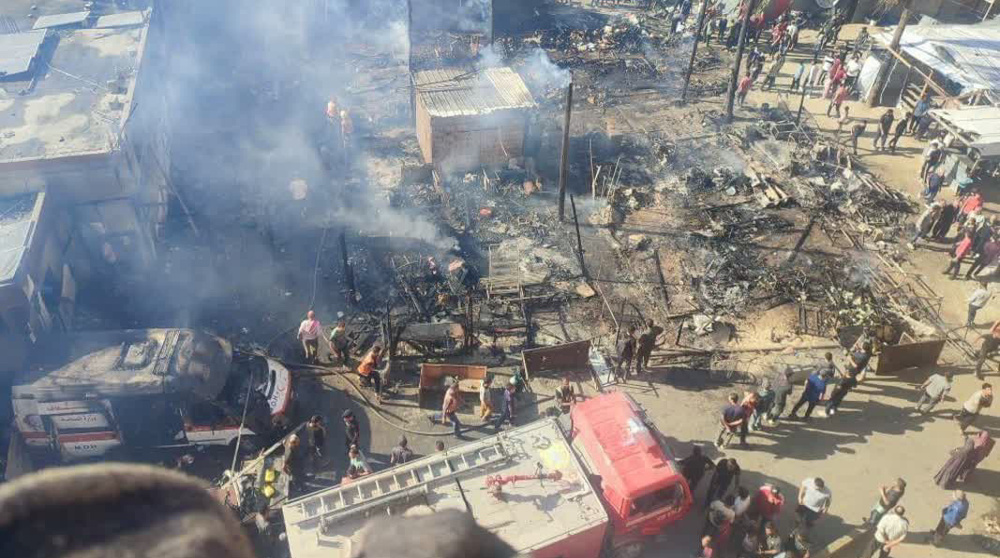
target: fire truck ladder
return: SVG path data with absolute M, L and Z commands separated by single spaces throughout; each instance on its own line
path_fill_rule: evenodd
M 501 442 L 493 440 L 485 444 L 477 444 L 463 451 L 429 456 L 347 484 L 334 487 L 291 501 L 285 505 L 283 511 L 286 522 L 294 524 L 318 520 L 328 522 L 409 496 L 426 493 L 431 487 L 457 478 L 470 471 L 508 460 L 510 455 Z

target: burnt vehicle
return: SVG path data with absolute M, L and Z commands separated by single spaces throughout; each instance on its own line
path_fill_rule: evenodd
M 103 456 L 128 459 L 148 449 L 181 450 L 195 446 L 227 446 L 234 449 L 238 437 L 241 451 L 251 451 L 278 437 L 289 423 L 294 406 L 294 393 L 290 371 L 277 361 L 261 356 L 236 352 L 227 340 L 207 333 L 186 329 L 146 329 L 68 333 L 41 340 L 26 370 L 15 375 L 11 393 L 15 424 L 30 453 L 47 461 L 67 462 Z

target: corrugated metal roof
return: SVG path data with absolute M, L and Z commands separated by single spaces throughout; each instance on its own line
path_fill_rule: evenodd
M 29 71 L 31 62 L 35 57 L 46 34 L 46 30 L 38 30 L 21 33 L 0 35 L 0 76 L 7 75 L 15 75 Z
M 931 114 L 947 122 L 960 131 L 972 136 L 972 146 L 978 148 L 984 156 L 995 156 L 1000 155 L 1000 107 L 984 106 L 977 106 L 958 109 L 933 109 Z
M 105 15 L 98 18 L 94 26 L 96 28 L 108 28 L 132 26 L 137 26 L 145 23 L 145 13 L 141 11 L 130 11 L 120 13 Z
M 36 30 L 78 24 L 84 22 L 90 15 L 90 11 L 77 12 L 40 16 L 36 21 L 32 29 Z
M 502 67 L 470 72 L 454 68 L 421 71 L 414 74 L 414 80 L 419 98 L 430 115 L 436 117 L 467 116 L 483 115 L 502 110 L 533 108 L 535 103 L 529 91 L 521 77 L 509 67 Z

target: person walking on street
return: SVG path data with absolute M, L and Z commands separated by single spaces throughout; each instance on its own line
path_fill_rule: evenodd
M 936 168 L 943 158 L 943 151 L 940 142 L 937 140 L 933 140 L 925 150 L 922 156 L 923 157 L 921 169 L 920 173 L 921 179 L 925 179 L 928 174 Z
M 503 397 L 501 411 L 494 423 L 495 430 L 499 431 L 505 422 L 510 422 L 513 426 L 515 419 L 515 393 L 516 387 L 512 384 L 508 384 L 503 393 Z
M 796 71 L 793 75 L 790 87 L 791 91 L 796 91 L 800 87 L 804 87 L 804 84 L 802 82 L 804 76 L 806 72 L 806 61 L 801 61 Z
M 325 452 L 326 434 L 326 430 L 320 415 L 313 415 L 307 424 L 306 429 L 310 460 L 312 461 L 313 469 L 315 471 L 324 458 Z
M 390 465 L 398 465 L 405 464 L 413 458 L 414 453 L 408 446 L 408 441 L 406 436 L 401 436 L 396 447 L 393 448 L 390 453 Z
M 792 368 L 786 368 L 777 372 L 774 376 L 771 384 L 771 388 L 774 393 L 774 402 L 769 412 L 769 418 L 772 425 L 776 423 L 785 410 L 786 403 L 794 388 L 792 377 L 794 374 Z
M 827 108 L 826 115 L 829 117 L 834 110 L 837 117 L 839 119 L 841 115 L 841 106 L 847 98 L 849 94 L 849 89 L 845 84 L 841 84 L 837 89 L 832 98 Z M 839 127 L 838 129 L 838 137 L 839 135 Z
M 905 493 L 906 485 L 905 479 L 897 478 L 891 485 L 882 485 L 879 490 L 879 496 L 872 508 L 869 516 L 863 519 L 863 523 L 865 527 L 870 528 L 876 527 L 884 515 L 898 504 Z
M 993 397 L 991 384 L 987 383 L 983 383 L 980 390 L 973 393 L 968 400 L 964 402 L 956 418 L 963 434 L 976 420 L 984 408 L 989 408 L 992 404 Z
M 985 281 L 981 281 L 977 289 L 972 292 L 967 299 L 968 305 L 968 311 L 967 315 L 966 326 L 971 328 L 975 326 L 975 320 L 977 313 L 992 299 L 992 294 L 989 288 L 989 283 Z
M 851 142 L 854 156 L 858 156 L 858 143 L 859 139 L 865 132 L 867 124 L 866 120 L 861 120 L 852 126 L 851 131 Z
M 444 396 L 442 407 L 442 423 L 445 424 L 449 421 L 453 424 L 454 434 L 457 438 L 461 438 L 461 431 L 462 425 L 457 416 L 457 412 L 460 402 L 460 396 L 458 388 L 458 382 L 456 381 L 450 385 Z
M 318 340 L 322 330 L 321 323 L 315 317 L 315 312 L 311 310 L 307 312 L 306 319 L 301 322 L 299 327 L 297 336 L 302 344 L 305 356 L 306 363 L 314 364 L 318 362 Z
M 1000 239 L 991 239 L 984 244 L 976 259 L 971 267 L 966 273 L 966 279 L 973 279 L 986 268 L 994 266 L 1000 258 Z
M 846 369 L 846 373 L 839 384 L 833 390 L 826 406 L 826 416 L 833 416 L 848 393 L 860 383 L 859 378 L 867 367 L 872 355 L 872 346 L 870 342 L 866 341 L 860 350 L 851 353 L 849 357 L 849 363 Z
M 720 448 L 726 447 L 733 436 L 739 433 L 741 440 L 741 446 L 746 444 L 746 436 L 742 428 L 747 419 L 744 408 L 740 403 L 738 394 L 733 393 L 728 396 L 729 404 L 723 408 L 720 420 L 721 428 L 716 439 L 716 446 Z
M 959 219 L 960 223 L 965 223 L 973 214 L 977 214 L 983 208 L 983 200 L 981 192 L 977 189 L 973 189 L 968 195 L 962 198 L 960 202 Z M 943 175 L 944 171 L 943 168 L 938 171 Z
M 777 55 L 768 68 L 767 74 L 764 83 L 764 89 L 770 90 L 774 86 L 776 79 L 784 65 L 785 61 L 785 55 Z
M 911 250 L 915 248 L 916 243 L 928 235 L 941 212 L 941 204 L 938 202 L 933 202 L 923 211 L 917 220 L 915 225 L 916 231 L 908 246 Z
M 809 421 L 812 412 L 825 393 L 829 381 L 834 375 L 833 354 L 828 352 L 825 354 L 826 362 L 823 366 L 808 377 L 805 383 L 803 392 L 799 400 L 792 409 L 789 418 L 798 419 L 797 412 L 800 407 L 806 404 L 806 409 L 803 419 Z
M 492 385 L 492 377 L 488 374 L 482 382 L 479 389 L 480 407 L 480 419 L 485 422 L 489 420 L 493 412 L 491 389 Z
M 351 410 L 345 410 L 342 415 L 345 431 L 345 447 L 349 450 L 351 446 L 356 445 L 360 448 L 360 428 L 357 419 Z
M 716 463 L 715 471 L 709 483 L 705 501 L 707 504 L 724 495 L 728 492 L 730 485 L 739 486 L 741 473 L 741 469 L 737 462 L 734 458 L 725 458 Z
M 897 123 L 893 131 L 893 136 L 889 141 L 888 145 L 891 153 L 895 153 L 900 139 L 905 133 L 909 118 L 912 116 L 907 112 L 906 116 Z
M 635 335 L 636 328 L 631 323 L 626 329 L 626 333 L 624 337 L 619 340 L 618 349 L 618 359 L 615 370 L 615 382 L 621 381 L 626 382 L 631 371 L 633 359 L 636 351 L 637 341 Z
M 909 530 L 909 523 L 905 516 L 905 508 L 901 506 L 896 506 L 891 513 L 885 514 L 877 524 L 873 535 L 861 556 L 868 558 L 888 558 L 892 550 L 904 540 Z
M 975 372 L 976 376 L 979 380 L 983 380 L 984 376 L 982 370 L 988 358 L 994 354 L 1000 346 L 1000 320 L 994 323 L 989 332 L 983 335 L 983 340 L 977 353 L 977 360 Z
M 920 120 L 925 117 L 925 116 L 930 109 L 930 104 L 927 96 L 925 93 L 918 101 L 914 107 L 911 118 L 909 120 L 909 132 L 912 133 L 915 131 Z
M 930 543 L 936 547 L 940 545 L 944 538 L 952 528 L 956 528 L 961 529 L 963 520 L 967 517 L 970 506 L 964 491 L 960 490 L 955 490 L 952 496 L 952 500 L 947 506 L 942 509 L 941 516 L 937 525 L 927 539 Z
M 784 497 L 778 487 L 772 484 L 763 484 L 754 496 L 753 507 L 753 512 L 760 516 L 762 522 L 776 522 L 779 517 L 785 501 Z
M 963 237 L 954 246 L 952 253 L 952 257 L 947 268 L 942 273 L 946 275 L 952 273 L 952 279 L 956 279 L 960 270 L 962 260 L 970 253 L 973 240 L 971 232 L 965 231 Z
M 805 479 L 800 486 L 796 511 L 797 524 L 803 523 L 808 527 L 812 527 L 818 519 L 828 512 L 832 499 L 832 493 L 826 486 L 822 478 L 816 477 Z
M 692 494 L 696 491 L 697 487 L 704 476 L 708 471 L 714 469 L 715 465 L 711 459 L 704 456 L 700 446 L 693 446 L 691 455 L 685 458 L 680 461 L 681 470 L 682 474 L 687 482 Z
M 943 169 L 926 174 L 924 188 L 922 195 L 924 199 L 927 203 L 932 203 L 940 191 L 944 183 Z
M 843 107 L 843 112 L 839 116 L 837 120 L 837 132 L 836 137 L 838 144 L 840 141 L 840 137 L 843 130 L 851 121 L 850 112 L 850 106 Z
M 940 403 L 950 391 L 952 386 L 953 373 L 949 371 L 942 374 L 932 374 L 927 380 L 917 388 L 922 392 L 915 408 L 917 413 L 926 415 L 932 411 L 936 405 Z
M 877 150 L 881 149 L 884 150 L 892 128 L 892 124 L 894 120 L 893 109 L 889 109 L 879 118 L 879 125 L 877 130 L 877 134 L 873 143 L 873 147 Z
M 650 318 L 647 322 L 645 331 L 639 336 L 636 346 L 636 368 L 637 374 L 642 374 L 647 370 L 653 349 L 658 346 L 656 342 L 658 337 L 664 332 L 663 328 L 656 325 Z

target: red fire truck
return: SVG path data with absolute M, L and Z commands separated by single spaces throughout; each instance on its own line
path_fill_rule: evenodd
M 456 508 L 471 513 L 480 525 L 497 534 L 520 554 L 541 558 L 635 558 L 663 527 L 682 518 L 692 506 L 692 495 L 660 433 L 632 398 L 616 391 L 576 404 L 570 415 L 571 425 L 566 429 L 555 419 L 544 419 L 438 453 L 288 502 L 282 509 L 292 558 L 350 558 L 366 520 L 378 514 L 411 515 Z

